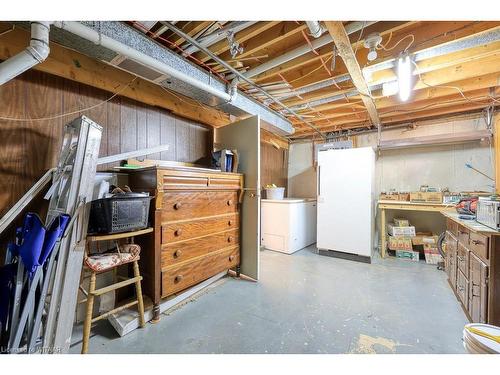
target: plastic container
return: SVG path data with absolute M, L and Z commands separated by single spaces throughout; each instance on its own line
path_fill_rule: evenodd
M 109 234 L 138 230 L 146 228 L 148 224 L 150 202 L 153 197 L 143 193 L 127 193 L 125 194 L 117 194 L 112 197 L 99 199 L 91 202 L 91 206 L 88 233 Z
M 284 198 L 284 194 L 285 188 L 283 187 L 278 187 L 274 188 L 266 188 L 266 198 L 268 199 L 277 200 L 281 200 Z

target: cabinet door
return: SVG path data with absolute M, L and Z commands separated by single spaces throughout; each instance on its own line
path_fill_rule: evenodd
M 244 197 L 241 210 L 241 238 L 240 242 L 241 246 L 241 273 L 257 281 L 259 277 L 260 223 L 260 121 L 258 116 L 254 116 L 216 129 L 215 134 L 215 140 L 216 146 L 226 149 L 237 149 L 239 158 L 238 172 L 244 173 Z
M 457 240 L 450 231 L 446 231 L 446 245 L 445 270 L 447 274 L 451 284 L 455 287 L 456 275 L 456 269 L 457 267 L 456 262 L 457 244 Z
M 463 306 L 467 306 L 468 302 L 469 286 L 469 282 L 463 273 L 459 270 L 457 271 L 456 286 L 456 291 L 459 298 L 463 305 Z
M 488 267 L 471 251 L 469 260 L 470 264 L 469 274 L 470 272 L 469 289 L 469 299 L 468 310 L 473 322 L 483 323 L 487 322 L 487 291 Z

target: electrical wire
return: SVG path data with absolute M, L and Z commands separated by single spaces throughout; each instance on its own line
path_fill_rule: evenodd
M 299 77 L 289 81 L 287 82 L 290 84 L 297 81 L 307 77 L 315 72 L 319 70 L 324 66 L 322 62 L 320 65 L 307 73 L 302 75 Z M 331 56 L 327 58 L 324 62 L 324 64 L 328 63 L 333 57 L 333 53 Z M 335 81 L 334 83 L 336 83 Z
M 44 121 L 57 119 L 72 115 L 77 114 L 91 110 L 103 105 L 112 100 L 119 95 L 129 87 L 132 83 L 138 79 L 138 77 L 134 77 L 133 79 L 118 91 L 111 96 L 107 99 L 101 102 L 86 108 L 82 109 L 75 110 L 55 115 L 51 115 L 46 117 L 40 118 L 15 118 L 0 116 L 0 120 L 4 121 L 21 122 L 27 122 Z
M 415 67 L 418 76 L 420 81 L 426 86 L 432 88 L 448 88 L 453 89 L 459 92 L 460 95 L 466 100 L 471 102 L 475 102 L 484 104 L 484 102 L 468 98 L 459 87 L 455 86 L 445 85 L 433 85 L 426 83 L 422 76 L 422 75 L 418 66 L 416 62 L 411 59 L 410 60 Z M 500 103 L 500 101 L 494 98 L 493 96 L 489 95 L 489 97 L 492 101 L 496 103 Z
M 15 30 L 15 24 L 13 24 L 11 28 L 1 32 L 0 35 L 1 36 L 2 36 L 11 32 Z
M 391 41 L 393 33 L 391 32 L 389 36 L 389 38 L 385 44 L 380 43 L 380 47 L 377 47 L 377 49 L 381 49 L 388 52 L 392 50 L 398 46 L 401 42 L 411 36 L 411 40 L 404 50 L 405 53 L 411 46 L 414 42 L 415 38 L 413 34 L 408 34 L 403 37 L 391 47 L 389 49 L 387 46 L 390 41 Z
M 208 105 L 197 100 L 189 97 L 184 98 L 176 94 L 174 91 L 167 88 L 163 86 L 160 86 L 163 90 L 170 94 L 182 102 L 191 106 L 198 108 L 204 108 L 213 109 L 218 107 L 229 103 L 229 101 L 213 106 Z M 220 119 L 227 119 L 219 112 L 217 113 Z M 195 103 L 191 103 L 187 100 L 191 100 Z
M 358 38 L 356 44 L 356 46 L 354 51 L 354 55 L 355 57 L 358 50 L 360 42 L 361 39 L 365 28 L 366 22 L 367 21 L 363 21 L 362 27 Z

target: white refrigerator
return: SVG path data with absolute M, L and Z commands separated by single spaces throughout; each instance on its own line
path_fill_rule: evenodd
M 340 149 L 333 149 L 318 152 L 318 159 L 317 176 L 318 180 L 317 221 L 317 245 L 320 254 L 361 261 L 370 263 L 373 248 L 374 228 L 374 188 L 375 166 L 375 153 L 372 147 L 361 147 L 363 148 Z

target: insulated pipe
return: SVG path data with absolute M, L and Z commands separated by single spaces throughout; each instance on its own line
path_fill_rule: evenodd
M 312 49 L 316 49 L 324 46 L 334 41 L 333 40 L 330 34 L 327 33 L 317 39 L 311 41 L 311 45 L 305 44 L 295 49 L 262 64 L 248 71 L 244 74 L 246 78 L 251 78 L 299 57 L 307 53 L 311 52 Z M 348 35 L 352 34 L 377 22 L 375 21 L 370 21 L 364 22 L 356 21 L 348 24 L 345 28 Z
M 37 22 L 39 21 L 30 23 L 31 35 L 30 44 L 24 50 L 0 64 L 0 86 L 36 65 L 43 62 L 48 56 L 50 51 L 49 44 L 49 34 L 51 22 Z
M 188 84 L 213 95 L 225 101 L 230 102 L 233 98 L 231 94 L 216 89 L 210 85 L 194 78 L 167 65 L 161 61 L 144 54 L 120 42 L 94 30 L 78 22 L 63 22 L 57 21 L 52 24 L 57 27 L 72 33 L 92 42 L 114 51 L 119 54 L 143 64 L 164 74 L 180 80 Z
M 323 34 L 324 30 L 321 26 L 319 22 L 320 21 L 305 21 L 309 29 L 311 36 L 315 37 L 313 38 L 318 38 Z

